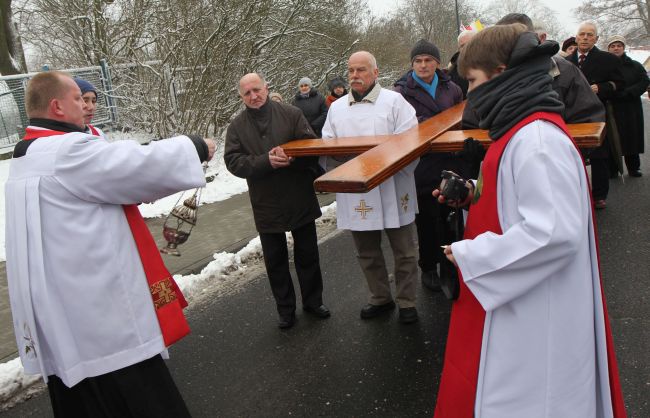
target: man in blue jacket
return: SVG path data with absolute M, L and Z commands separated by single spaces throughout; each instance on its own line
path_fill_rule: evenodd
M 416 222 L 419 245 L 419 264 L 421 271 L 422 285 L 434 291 L 440 291 L 438 264 L 442 263 L 441 272 L 446 270 L 444 265 L 445 261 L 439 245 L 449 243 L 449 233 L 446 222 L 449 211 L 448 207 L 441 205 L 432 198 L 431 192 L 439 186 L 442 170 L 446 169 L 461 173 L 465 171 L 459 160 L 450 153 L 423 154 L 415 171 L 415 175 L 419 212 L 416 216 Z M 393 87 L 415 108 L 418 122 L 422 122 L 463 100 L 462 91 L 444 72 L 439 69 L 441 59 L 439 50 L 433 43 L 426 40 L 421 40 L 416 43 L 411 52 L 411 68 Z

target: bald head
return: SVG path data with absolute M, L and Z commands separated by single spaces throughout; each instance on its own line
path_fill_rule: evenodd
M 352 54 L 349 59 L 349 62 L 353 62 L 358 63 L 362 62 L 368 65 L 370 69 L 378 69 L 376 58 L 370 53 L 366 51 L 359 51 Z
M 258 109 L 266 103 L 268 96 L 268 85 L 262 76 L 257 73 L 249 73 L 242 77 L 239 82 L 239 93 L 244 104 L 249 108 Z
M 375 84 L 379 74 L 375 57 L 367 51 L 360 51 L 352 54 L 349 59 L 348 64 L 348 73 L 350 88 L 354 91 L 360 94 L 363 94 Z
M 56 71 L 49 71 L 40 73 L 31 78 L 27 85 L 25 97 L 25 102 L 26 112 L 29 118 L 44 118 L 72 124 L 84 129 L 85 125 L 84 121 L 85 105 L 79 87 L 69 74 Z

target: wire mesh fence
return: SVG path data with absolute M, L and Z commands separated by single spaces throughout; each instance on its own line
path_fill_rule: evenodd
M 0 77 L 0 149 L 12 147 L 23 135 L 28 123 L 28 119 L 25 109 L 25 91 L 28 80 L 37 73 L 24 74 Z M 101 66 L 63 70 L 75 77 L 81 78 L 93 84 L 97 90 L 97 107 L 92 124 L 101 126 L 115 121 L 116 115 L 109 92 L 111 91 L 110 77 L 108 71 L 103 71 Z

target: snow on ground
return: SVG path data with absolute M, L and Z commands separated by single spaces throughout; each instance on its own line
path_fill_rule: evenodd
M 209 182 L 201 193 L 201 204 L 211 203 L 224 200 L 234 195 L 247 191 L 247 185 L 246 180 L 235 176 L 228 172 L 223 161 L 223 145 L 217 149 L 217 150 L 206 171 L 206 178 L 214 180 Z M 142 214 L 145 218 L 149 218 L 167 215 L 179 202 L 180 196 L 188 197 L 193 191 L 174 194 L 149 204 L 141 204 L 139 207 Z

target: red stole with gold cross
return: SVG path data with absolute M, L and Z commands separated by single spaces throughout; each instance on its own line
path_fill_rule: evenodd
M 156 244 L 137 206 L 138 205 L 123 205 L 123 209 L 133 236 L 142 264 L 152 297 L 155 310 L 165 345 L 167 347 L 189 334 L 190 329 L 182 310 L 188 305 L 178 286 L 166 268 Z M 29 140 L 52 136 L 65 135 L 65 132 L 41 129 L 35 129 L 28 127 L 23 140 Z M 93 134 L 98 135 L 94 129 Z

